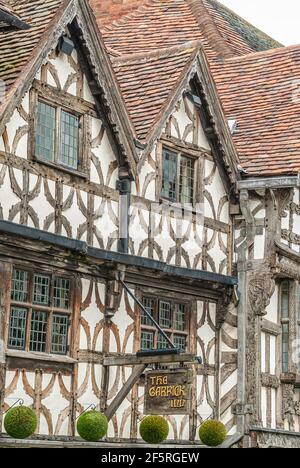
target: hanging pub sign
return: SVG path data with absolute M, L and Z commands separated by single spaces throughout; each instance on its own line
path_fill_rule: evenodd
M 146 373 L 145 396 L 145 401 L 144 414 L 159 415 L 172 415 L 189 414 L 191 407 L 192 375 L 192 371 L 188 369 L 182 369 L 178 370 L 173 370 L 153 371 Z

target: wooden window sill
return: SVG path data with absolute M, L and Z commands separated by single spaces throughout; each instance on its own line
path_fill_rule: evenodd
M 82 179 L 88 180 L 88 174 L 85 172 L 80 171 L 75 169 L 69 168 L 66 166 L 54 162 L 48 161 L 44 159 L 38 158 L 34 156 L 32 159 L 34 162 L 45 165 L 58 171 L 60 171 L 72 176 L 81 178 Z
M 43 361 L 48 362 L 52 362 L 68 364 L 74 364 L 78 362 L 77 360 L 69 357 L 70 356 L 57 355 L 42 353 L 31 352 L 12 350 L 7 350 L 6 352 L 6 356 L 9 357 L 13 358 L 26 359 Z
M 165 207 L 170 210 L 174 210 L 177 213 L 182 213 L 183 209 L 186 213 L 193 215 L 203 216 L 204 219 L 204 211 L 200 211 L 196 209 L 198 208 L 194 206 L 189 206 L 189 204 L 183 204 L 169 200 L 166 198 L 159 198 L 158 202 Z

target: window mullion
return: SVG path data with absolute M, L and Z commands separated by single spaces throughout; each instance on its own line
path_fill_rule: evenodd
M 53 312 L 52 310 L 47 313 L 47 326 L 46 345 L 46 353 L 51 354 L 52 346 L 52 335 L 53 317 Z

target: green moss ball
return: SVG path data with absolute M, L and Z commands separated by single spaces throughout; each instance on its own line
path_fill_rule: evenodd
M 221 422 L 214 420 L 208 420 L 203 423 L 200 428 L 199 433 L 200 438 L 203 444 L 212 447 L 216 447 L 222 444 L 226 439 L 227 435 L 227 431 L 225 426 Z
M 161 443 L 167 439 L 169 432 L 169 426 L 167 421 L 163 417 L 159 416 L 146 416 L 142 421 L 140 427 L 140 434 L 142 438 L 146 443 L 153 444 L 157 444 Z
M 31 408 L 26 407 L 22 406 L 17 407 L 13 408 L 6 413 L 4 421 L 4 427 L 7 434 L 13 438 L 18 439 L 24 439 L 31 436 L 36 430 L 38 422 L 36 414 Z
M 97 411 L 93 410 L 82 414 L 79 418 L 77 424 L 77 430 L 82 439 L 91 442 L 96 442 L 103 438 L 107 434 L 108 426 L 108 421 L 105 415 Z

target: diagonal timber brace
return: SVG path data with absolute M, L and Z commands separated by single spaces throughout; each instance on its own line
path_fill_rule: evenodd
M 116 412 L 118 408 L 122 403 L 132 389 L 135 384 L 143 373 L 147 367 L 147 364 L 140 364 L 142 365 L 135 366 L 130 377 L 115 398 L 105 412 L 106 416 L 109 422 Z

